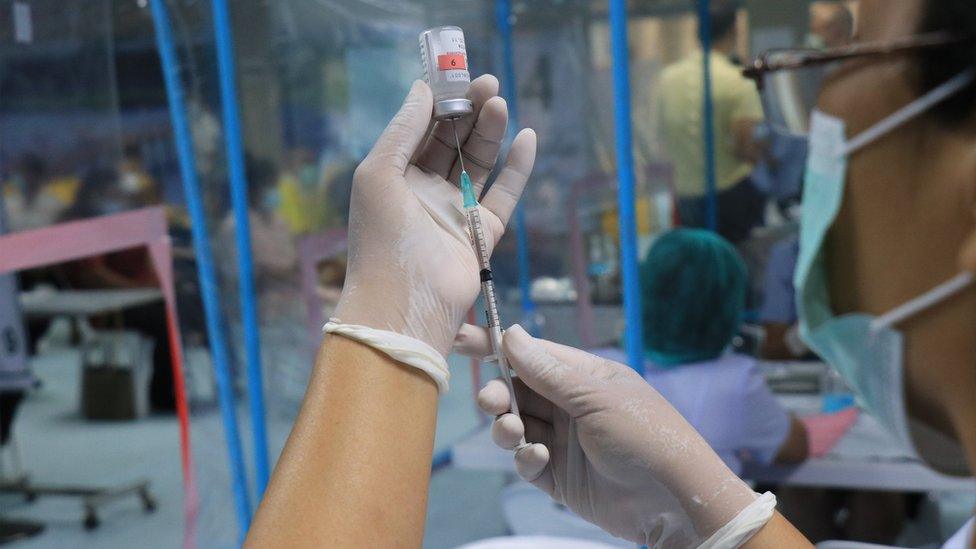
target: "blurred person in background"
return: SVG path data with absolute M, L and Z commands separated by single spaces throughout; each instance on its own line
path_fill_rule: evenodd
M 161 203 L 161 190 L 145 166 L 139 146 L 136 142 L 125 145 L 123 155 L 117 166 L 121 188 L 128 194 L 132 195 L 138 203 L 145 205 L 153 205 Z
M 777 242 L 770 250 L 763 279 L 763 293 L 759 316 L 764 332 L 763 342 L 760 355 L 764 358 L 774 360 L 794 360 L 809 356 L 809 350 L 800 337 L 793 280 L 799 249 L 799 238 L 794 235 Z
M 752 229 L 762 224 L 766 199 L 749 178 L 762 153 L 762 147 L 755 137 L 755 128 L 763 119 L 762 107 L 755 86 L 741 75 L 741 69 L 730 60 L 737 43 L 736 16 L 738 5 L 730 0 L 713 0 L 710 9 L 711 22 L 710 31 L 712 47 L 710 62 L 714 108 L 715 178 L 718 214 L 718 232 L 735 245 L 749 237 Z M 661 76 L 658 111 L 661 115 L 661 132 L 667 153 L 674 166 L 674 177 L 680 221 L 684 227 L 706 227 L 706 188 L 705 161 L 702 144 L 704 51 L 696 51 L 687 57 L 665 68 Z
M 248 187 L 248 216 L 253 260 L 257 276 L 257 283 L 262 293 L 282 283 L 292 287 L 296 281 L 297 251 L 288 224 L 279 214 L 280 209 L 276 208 L 273 199 L 275 191 L 275 168 L 272 162 L 247 154 L 245 158 Z M 220 225 L 221 240 L 224 244 L 224 250 L 232 254 L 229 261 L 224 262 L 225 275 L 236 278 L 237 266 L 235 237 L 236 231 L 236 224 L 233 212 L 228 212 Z
M 11 232 L 42 227 L 54 223 L 73 202 L 78 188 L 78 180 L 74 178 L 52 178 L 46 162 L 40 157 L 32 153 L 27 153 L 19 161 L 14 175 L 5 184 L 3 190 L 9 220 L 8 227 Z
M 731 343 L 741 324 L 748 285 L 745 265 L 734 247 L 719 235 L 701 229 L 676 229 L 661 236 L 649 250 L 641 266 L 644 341 L 646 350 L 645 378 L 706 440 L 734 473 L 740 474 L 746 461 L 796 463 L 808 457 L 807 433 L 804 425 L 785 410 L 773 396 L 757 366 L 755 358 L 731 352 Z M 593 352 L 598 356 L 625 363 L 628 357 L 620 348 Z
M 308 369 L 307 356 L 304 352 L 303 307 L 298 267 L 298 256 L 295 238 L 273 200 L 277 173 L 274 163 L 245 152 L 245 170 L 248 186 L 248 221 L 255 289 L 261 326 L 260 331 L 261 355 L 266 367 L 266 380 L 272 389 L 269 399 L 271 409 L 290 401 L 290 395 L 302 392 L 293 388 L 305 382 Z M 233 285 L 239 277 L 238 251 L 237 240 L 239 227 L 233 211 L 227 211 L 219 227 L 220 255 L 220 272 L 223 282 Z M 245 337 L 241 315 L 241 305 L 238 292 L 232 291 L 225 303 L 230 328 L 236 342 L 243 342 Z M 241 343 L 233 346 L 232 365 L 236 385 L 242 390 L 246 383 L 244 347 Z
M 850 10 L 842 3 L 827 3 L 821 2 L 810 6 L 810 33 L 807 40 L 808 46 L 819 49 L 842 47 L 851 44 L 854 34 L 854 18 Z
M 269 199 L 267 206 L 276 208 L 279 215 L 293 234 L 305 234 L 313 232 L 321 227 L 325 221 L 329 204 L 323 192 L 322 180 L 313 153 L 305 147 L 297 147 L 289 151 L 286 167 L 280 174 L 273 190 L 265 198 Z

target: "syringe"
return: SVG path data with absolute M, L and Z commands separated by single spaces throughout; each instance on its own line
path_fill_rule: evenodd
M 478 260 L 482 294 L 486 309 L 485 311 L 489 337 L 494 355 L 493 360 L 497 365 L 510 394 L 510 412 L 520 417 L 510 369 L 502 348 L 502 331 L 496 295 L 478 202 L 475 196 L 469 175 L 464 168 L 463 158 L 455 123 L 451 120 L 458 151 L 459 162 L 461 167 L 460 182 L 463 205 L 474 249 Z M 527 445 L 524 435 L 515 449 L 517 451 Z

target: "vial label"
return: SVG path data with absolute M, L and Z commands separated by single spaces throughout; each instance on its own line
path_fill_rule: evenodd
M 454 70 L 466 70 L 466 60 L 463 54 L 457 53 L 440 54 L 437 59 L 438 63 L 438 69 L 443 71 Z
M 440 41 L 434 41 L 434 56 L 437 61 L 437 69 L 444 72 L 445 80 L 452 82 L 470 82 L 470 76 L 467 70 L 465 42 L 463 32 L 459 30 L 445 30 L 440 33 Z

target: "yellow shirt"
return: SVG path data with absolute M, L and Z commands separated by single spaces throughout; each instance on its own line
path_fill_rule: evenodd
M 324 200 L 315 189 L 306 189 L 294 174 L 286 172 L 278 179 L 277 186 L 280 202 L 278 208 L 278 213 L 293 234 L 307 234 L 320 228 L 322 223 L 324 204 Z
M 695 197 L 703 195 L 706 187 L 704 162 L 703 113 L 703 54 L 699 51 L 665 68 L 659 83 L 659 107 L 662 137 L 674 167 L 674 182 L 678 196 Z M 727 189 L 750 174 L 753 167 L 751 163 L 739 159 L 735 154 L 732 126 L 733 121 L 742 119 L 760 121 L 763 117 L 760 99 L 754 84 L 741 75 L 741 69 L 733 64 L 724 54 L 713 52 L 710 58 L 714 116 L 716 186 L 719 191 Z

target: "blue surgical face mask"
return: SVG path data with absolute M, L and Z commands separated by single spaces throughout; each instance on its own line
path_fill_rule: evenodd
M 896 326 L 903 321 L 937 305 L 971 285 L 974 277 L 969 273 L 963 273 L 879 317 L 858 313 L 835 316 L 830 306 L 828 280 L 823 250 L 826 236 L 841 207 L 847 173 L 847 157 L 926 111 L 970 84 L 974 78 L 973 71 L 967 71 L 938 87 L 851 140 L 846 140 L 845 125 L 841 119 L 816 111 L 812 114 L 809 144 L 809 154 L 805 178 L 799 255 L 795 279 L 801 335 L 811 349 L 840 372 L 854 392 L 860 404 L 882 424 L 912 455 L 921 436 L 931 437 L 929 430 L 908 420 L 905 404 L 903 381 L 904 344 L 903 336 Z M 935 466 L 945 470 L 957 469 L 955 465 L 962 457 L 953 455 L 951 463 L 923 456 Z M 929 444 L 918 444 L 920 450 Z

